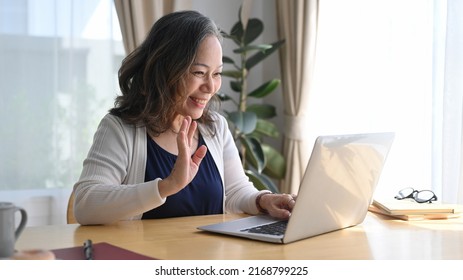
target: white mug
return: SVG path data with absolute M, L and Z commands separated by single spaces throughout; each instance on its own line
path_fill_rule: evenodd
M 14 253 L 15 243 L 19 236 L 23 230 L 27 222 L 27 213 L 23 208 L 15 206 L 13 203 L 7 202 L 0 202 L 0 259 L 7 259 L 12 257 Z M 18 210 L 21 214 L 21 219 L 19 224 L 16 228 L 15 219 L 15 214 Z

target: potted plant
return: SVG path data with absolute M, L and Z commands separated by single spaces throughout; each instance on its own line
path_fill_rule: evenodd
M 260 100 L 274 91 L 282 82 L 278 79 L 272 79 L 251 91 L 248 87 L 248 76 L 252 68 L 280 48 L 285 40 L 280 40 L 270 44 L 252 44 L 261 35 L 264 29 L 264 25 L 262 21 L 256 18 L 243 18 L 240 7 L 239 20 L 234 25 L 229 33 L 222 32 L 225 39 L 230 39 L 237 47 L 232 51 L 240 57 L 236 61 L 228 56 L 223 56 L 223 62 L 232 66 L 233 70 L 224 70 L 222 75 L 231 78 L 230 85 L 231 90 L 236 93 L 234 97 L 220 91 L 219 96 L 223 102 L 232 102 L 237 108 L 233 111 L 224 111 L 234 138 L 237 144 L 246 174 L 258 189 L 268 189 L 276 193 L 280 191 L 273 180 L 279 180 L 284 178 L 286 165 L 284 158 L 277 150 L 264 142 L 266 137 L 278 138 L 279 134 L 278 128 L 269 120 L 276 116 L 276 109 L 273 105 L 260 102 L 249 103 L 250 99 Z

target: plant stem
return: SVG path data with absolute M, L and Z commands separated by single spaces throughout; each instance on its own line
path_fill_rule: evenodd
M 247 53 L 246 51 L 242 53 L 241 54 L 241 76 L 240 80 L 241 84 L 241 88 L 239 102 L 239 110 L 242 112 L 246 112 L 247 106 L 247 76 L 246 61 Z M 246 149 L 244 145 L 241 146 L 242 162 L 242 166 L 245 167 L 246 161 Z M 244 30 L 243 34 L 243 38 L 241 40 L 241 47 L 245 46 L 244 34 L 246 33 Z

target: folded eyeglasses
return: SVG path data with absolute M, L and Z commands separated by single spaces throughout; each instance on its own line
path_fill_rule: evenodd
M 404 199 L 411 198 L 415 200 L 416 202 L 421 203 L 432 203 L 432 201 L 437 201 L 437 197 L 433 191 L 429 190 L 421 190 L 419 191 L 412 188 L 405 188 L 401 190 L 400 190 L 396 196 L 395 195 L 395 199 L 401 200 Z

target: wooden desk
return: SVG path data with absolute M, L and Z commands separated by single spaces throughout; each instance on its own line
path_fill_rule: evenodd
M 129 221 L 119 222 L 113 225 L 96 226 L 63 225 L 35 227 L 26 227 L 15 246 L 18 250 L 35 248 L 48 249 L 81 246 L 85 239 L 91 239 L 95 242 L 106 242 L 146 255 L 162 259 L 263 259 L 339 259 L 463 259 L 463 219 L 415 221 L 411 222 L 390 219 L 380 215 L 369 213 L 361 225 L 321 235 L 286 245 L 273 244 L 197 231 L 196 226 L 239 218 L 241 215 L 217 215 L 189 217 L 157 220 Z

